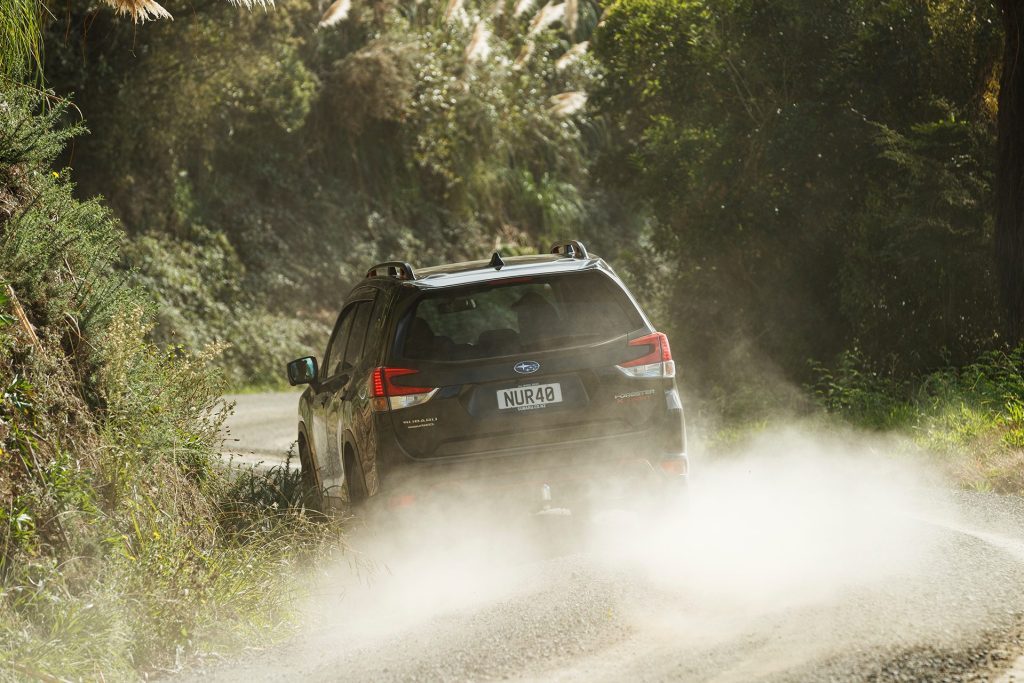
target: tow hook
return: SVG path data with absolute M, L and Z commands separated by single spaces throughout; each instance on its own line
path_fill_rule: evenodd
M 541 508 L 534 513 L 536 516 L 569 516 L 573 513 L 568 508 L 556 507 L 551 507 L 552 497 L 551 487 L 545 482 L 541 487 Z

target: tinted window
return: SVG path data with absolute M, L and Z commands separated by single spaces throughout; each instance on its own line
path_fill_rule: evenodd
M 372 352 L 372 350 L 379 347 L 381 339 L 381 335 L 386 321 L 386 310 L 389 297 L 387 293 L 383 292 L 377 292 L 369 323 L 364 351 L 364 355 Z
M 352 326 L 353 315 L 355 311 L 355 306 L 349 306 L 342 312 L 328 346 L 324 362 L 324 367 L 327 372 L 326 377 L 332 377 L 339 372 L 344 358 L 347 339 Z
M 358 303 L 353 319 L 352 330 L 345 350 L 343 368 L 355 367 L 361 359 L 374 302 L 367 301 Z
M 621 289 L 605 275 L 593 272 L 570 275 L 533 277 L 429 292 L 416 303 L 406 328 L 403 348 L 405 357 L 440 360 L 456 360 L 507 355 L 597 342 L 623 335 L 642 326 L 642 318 Z

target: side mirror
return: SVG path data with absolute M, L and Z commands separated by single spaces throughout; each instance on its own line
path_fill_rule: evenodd
M 315 357 L 310 356 L 291 361 L 287 366 L 287 372 L 290 385 L 294 386 L 298 385 L 315 383 L 318 378 L 318 365 Z

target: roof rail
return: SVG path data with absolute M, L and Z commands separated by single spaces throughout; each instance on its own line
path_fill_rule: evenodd
M 564 256 L 577 259 L 584 259 L 588 258 L 588 253 L 584 245 L 580 241 L 573 240 L 563 243 L 557 243 L 552 246 L 551 253 L 564 255 Z
M 366 278 L 383 277 L 389 277 L 396 278 L 400 280 L 415 280 L 416 278 L 413 268 L 409 263 L 400 261 L 387 261 L 374 266 L 367 271 Z M 387 271 L 383 274 L 379 273 L 382 269 Z

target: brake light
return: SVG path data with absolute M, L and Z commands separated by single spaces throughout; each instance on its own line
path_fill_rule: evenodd
M 660 467 L 665 474 L 672 476 L 682 476 L 688 474 L 688 464 L 686 460 L 682 458 L 674 458 L 660 461 Z
M 417 369 L 377 367 L 372 374 L 370 390 L 372 401 L 372 406 L 375 411 L 385 411 L 389 409 L 399 409 L 421 404 L 429 400 L 437 392 L 437 388 L 428 387 L 410 386 L 394 383 L 393 378 L 419 373 Z
M 388 499 L 388 507 L 392 509 L 402 509 L 414 506 L 416 502 L 416 496 L 409 494 L 393 496 Z
M 673 360 L 667 336 L 663 333 L 656 332 L 630 341 L 628 345 L 632 347 L 648 347 L 649 352 L 641 357 L 617 366 L 619 370 L 629 377 L 644 378 L 671 378 L 675 376 L 675 364 Z

